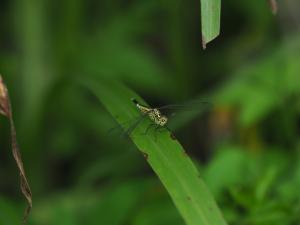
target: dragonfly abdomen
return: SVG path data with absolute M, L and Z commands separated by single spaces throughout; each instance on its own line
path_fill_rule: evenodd
M 135 99 L 131 99 L 132 101 L 140 111 L 144 114 L 148 114 L 152 109 L 148 107 L 142 105 Z

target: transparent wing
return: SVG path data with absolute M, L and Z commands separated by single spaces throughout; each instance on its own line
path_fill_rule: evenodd
M 143 114 L 143 116 L 142 114 L 140 118 L 139 118 L 128 127 L 129 128 L 125 130 L 124 135 L 129 136 L 142 121 L 146 118 L 147 118 L 148 114 Z
M 118 123 L 118 125 L 116 125 L 116 126 L 109 129 L 107 133 L 110 135 L 113 134 L 118 133 L 122 134 L 120 133 L 124 133 L 124 127 L 128 127 L 132 125 L 130 124 L 132 124 L 139 119 L 141 119 L 139 118 L 143 115 L 141 115 L 137 117 L 128 121 L 126 121 L 122 123 Z
M 193 111 L 197 112 L 197 111 L 201 112 L 209 109 L 212 107 L 212 103 L 208 101 L 201 101 L 196 100 L 181 104 L 173 104 L 167 105 L 160 107 L 156 108 L 159 110 L 164 114 L 168 116 L 172 116 L 178 113 L 186 111 Z
M 111 128 L 108 132 L 108 134 L 111 134 L 116 133 L 120 135 L 120 137 L 128 137 L 142 121 L 146 118 L 147 118 L 147 114 L 143 114 L 136 118 L 118 125 L 118 126 Z M 123 127 L 127 127 L 127 129 L 125 128 Z

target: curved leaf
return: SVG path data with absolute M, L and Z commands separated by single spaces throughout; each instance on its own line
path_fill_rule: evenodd
M 166 129 L 161 132 L 150 132 L 146 135 L 142 135 L 152 121 L 146 120 L 141 123 L 130 135 L 130 137 L 134 143 L 143 154 L 150 165 L 166 188 L 179 211 L 188 225 L 224 225 L 226 224 L 211 194 L 202 180 L 196 168 L 180 144 L 170 132 Z M 133 97 L 143 103 L 145 102 L 133 92 L 120 83 L 115 81 L 105 80 L 98 81 L 85 79 L 83 82 L 85 86 L 92 90 L 105 107 L 122 126 L 127 129 L 125 121 L 129 121 L 139 116 L 139 112 L 131 101 Z

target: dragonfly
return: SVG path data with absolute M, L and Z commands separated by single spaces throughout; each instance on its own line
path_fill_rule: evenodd
M 209 107 L 210 103 L 207 101 L 199 101 L 195 100 L 184 104 L 174 104 L 166 105 L 159 107 L 150 107 L 142 104 L 137 100 L 135 98 L 131 98 L 131 101 L 140 112 L 141 115 L 132 123 L 129 126 L 125 131 L 124 134 L 129 136 L 136 128 L 139 124 L 147 118 L 152 122 L 147 128 L 143 134 L 147 134 L 153 127 L 155 132 L 160 131 L 166 129 L 170 131 L 169 126 L 168 128 L 169 118 L 182 111 L 201 111 L 204 105 Z
M 162 127 L 166 125 L 168 120 L 167 116 L 163 115 L 159 109 L 157 108 L 151 108 L 146 106 L 139 103 L 136 99 L 132 98 L 131 100 L 136 106 L 140 111 L 142 114 L 147 115 L 150 119 L 152 121 L 157 125 Z

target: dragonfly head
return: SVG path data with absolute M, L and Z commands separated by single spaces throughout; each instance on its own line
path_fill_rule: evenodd
M 159 125 L 162 126 L 166 125 L 166 124 L 168 120 L 169 119 L 165 116 L 161 116 L 159 119 Z

